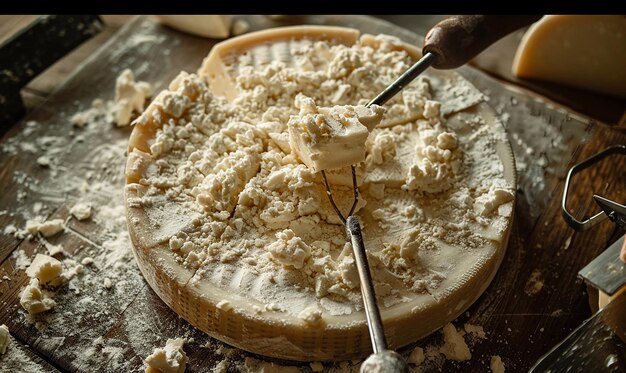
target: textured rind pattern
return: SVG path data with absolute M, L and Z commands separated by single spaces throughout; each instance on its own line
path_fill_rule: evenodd
M 141 271 L 152 288 L 166 304 L 186 320 L 213 337 L 248 351 L 281 359 L 308 361 L 326 361 L 362 358 L 371 353 L 371 344 L 363 313 L 340 316 L 324 316 L 325 324 L 312 327 L 297 317 L 277 312 L 268 312 L 258 315 L 252 310 L 255 302 L 227 292 L 206 282 L 198 284 L 189 283 L 194 273 L 180 265 L 166 243 L 156 241 L 150 237 L 150 221 L 143 209 L 132 206 L 129 201 L 142 195 L 145 187 L 140 184 L 142 175 L 150 163 L 148 142 L 154 135 L 157 129 L 150 118 L 156 108 L 151 104 L 146 111 L 148 118 L 145 123 L 136 125 L 130 138 L 126 190 L 127 216 L 134 255 Z M 511 224 L 509 220 L 506 232 L 497 247 L 487 246 L 476 251 L 481 256 L 469 258 L 474 261 L 467 273 L 461 275 L 432 296 L 426 294 L 409 303 L 399 304 L 383 310 L 382 315 L 390 348 L 397 349 L 433 332 L 457 317 L 479 297 L 492 280 L 503 258 Z M 234 46 L 240 52 L 242 48 L 260 41 L 268 42 L 274 37 L 282 40 L 289 35 L 293 38 L 315 35 L 328 38 L 337 28 L 306 26 L 264 31 L 260 34 L 250 34 L 218 44 L 204 62 L 199 74 L 213 74 L 211 63 L 221 64 L 220 56 Z M 501 146 L 509 151 L 500 152 L 508 182 L 515 186 L 515 172 L 510 145 L 505 142 Z M 495 130 L 504 133 L 503 127 L 496 121 L 492 110 L 483 102 L 471 109 L 481 114 Z M 357 40 L 358 30 L 343 29 L 338 39 L 349 44 Z M 225 298 L 232 307 L 222 309 L 215 306 Z M 212 86 L 216 81 L 214 76 L 207 75 Z

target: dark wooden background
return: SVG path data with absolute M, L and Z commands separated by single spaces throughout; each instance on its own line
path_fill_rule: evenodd
M 578 271 L 623 233 L 607 222 L 588 232 L 576 233 L 561 219 L 560 203 L 565 173 L 570 166 L 610 145 L 626 143 L 626 134 L 619 124 L 625 109 L 622 101 L 582 92 L 572 96 L 562 96 L 568 89 L 515 80 L 506 74 L 520 33 L 516 33 L 493 46 L 473 63 L 481 69 L 465 66 L 458 71 L 490 96 L 490 104 L 503 116 L 520 171 L 515 220 L 505 259 L 492 284 L 476 303 L 454 323 L 457 327 L 466 322 L 483 326 L 489 338 L 471 344 L 473 359 L 462 363 L 446 361 L 441 365 L 424 365 L 425 370 L 440 369 L 444 371 L 487 371 L 491 355 L 501 355 L 508 372 L 525 371 L 540 357 L 591 314 L 585 285 L 575 277 Z M 5 213 L 0 215 L 0 279 L 4 274 L 11 279 L 0 282 L 0 324 L 7 324 L 14 338 L 12 346 L 22 351 L 45 371 L 113 371 L 111 362 L 122 360 L 128 370 L 139 370 L 145 357 L 168 338 L 182 336 L 195 338 L 185 348 L 190 358 L 188 371 L 211 371 L 216 362 L 224 359 L 215 349 L 222 345 L 193 328 L 164 305 L 141 278 L 136 268 L 129 276 L 133 279 L 122 296 L 115 293 L 103 296 L 97 304 L 109 313 L 105 316 L 82 317 L 82 323 L 49 326 L 43 331 L 24 321 L 24 313 L 19 304 L 19 292 L 27 282 L 25 274 L 17 268 L 12 252 L 22 250 L 28 257 L 45 250 L 35 241 L 21 240 L 1 233 L 9 223 L 21 228 L 25 223 L 20 217 Z M 24 134 L 25 122 L 32 119 L 42 123 L 30 137 L 43 136 L 72 128 L 67 117 L 97 97 L 111 99 L 116 69 L 106 66 L 114 50 L 121 50 L 126 40 L 144 26 L 163 36 L 170 53 L 165 57 L 160 50 L 148 50 L 140 60 L 130 49 L 116 56 L 118 65 L 137 69 L 146 60 L 168 61 L 152 66 L 137 77 L 156 84 L 157 90 L 162 89 L 182 69 L 193 72 L 215 42 L 190 36 L 153 24 L 150 18 L 133 19 L 116 16 L 104 18 L 109 24 L 105 31 L 81 47 L 31 83 L 23 92 L 29 107 L 28 116 L 9 130 L 2 139 L 2 144 Z M 575 180 L 570 210 L 580 217 L 597 211 L 590 195 L 599 193 L 622 202 L 626 200 L 626 159 L 615 157 L 580 175 Z M 30 153 L 11 155 L 0 150 L 0 210 L 12 211 L 37 202 L 39 196 L 18 200 L 19 185 L 14 173 L 24 173 L 46 185 L 50 176 L 36 166 L 37 155 Z M 331 17 L 307 17 L 304 22 L 336 24 L 357 27 L 364 31 L 394 34 L 419 45 L 420 36 L 373 18 L 350 16 Z M 92 250 L 100 250 L 99 226 L 92 223 L 72 223 L 71 228 L 87 239 L 74 235 L 64 235 L 57 240 L 79 260 Z M 126 138 L 130 131 L 104 127 L 66 155 L 65 163 L 70 166 L 97 145 Z M 385 16 L 386 20 L 423 34 L 440 16 Z M 0 16 L 0 40 L 33 18 Z M 78 357 L 101 336 L 105 346 L 115 346 L 115 354 L 105 354 L 101 347 L 90 362 Z M 48 202 L 50 219 L 67 217 L 72 195 L 59 202 Z M 280 25 L 263 17 L 247 17 L 254 29 Z M 543 286 L 536 294 L 526 291 L 533 273 L 538 273 Z M 441 336 L 437 333 L 402 350 L 407 353 L 414 347 L 438 343 Z M 231 359 L 231 370 L 249 354 L 235 350 Z M 139 340 L 128 328 L 142 329 L 145 340 Z M 82 310 L 77 307 L 72 311 L 84 316 L 95 310 Z M 103 278 L 107 273 L 93 273 L 94 278 Z M 113 179 L 124 185 L 120 175 L 113 175 Z M 107 48 L 97 49 L 109 40 Z

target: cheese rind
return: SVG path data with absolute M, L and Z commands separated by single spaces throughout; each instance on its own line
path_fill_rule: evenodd
M 512 68 L 513 74 L 521 78 L 530 78 L 550 81 L 622 97 L 626 97 L 626 17 L 615 15 L 550 15 L 544 17 L 530 28 L 524 36 L 517 50 Z
M 365 144 L 370 132 L 381 120 L 385 109 L 375 104 L 368 108 L 362 105 L 352 106 L 317 107 L 313 99 L 300 94 L 295 98 L 295 106 L 300 109 L 299 115 L 291 116 L 288 124 L 291 149 L 301 160 L 305 164 L 315 172 L 343 167 L 359 163 L 365 160 L 366 151 Z

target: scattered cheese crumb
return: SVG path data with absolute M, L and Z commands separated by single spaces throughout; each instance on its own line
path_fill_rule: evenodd
M 464 325 L 464 329 L 466 333 L 472 334 L 481 339 L 485 339 L 486 338 L 486 334 L 482 326 L 475 325 L 467 323 Z
M 183 348 L 185 341 L 183 338 L 167 339 L 165 347 L 161 348 L 156 348 L 151 355 L 146 358 L 145 363 L 147 364 L 146 373 L 181 373 L 185 371 L 186 365 L 188 358 Z
M 323 319 L 322 318 L 322 311 L 314 307 L 310 307 L 302 311 L 297 316 L 308 324 L 313 325 L 319 324 Z
M 463 361 L 471 359 L 471 353 L 463 337 L 451 323 L 449 323 L 444 326 L 442 331 L 444 340 L 444 345 L 440 348 L 440 352 L 444 354 L 448 360 Z
M 115 122 L 117 126 L 127 126 L 130 122 L 133 111 L 140 113 L 143 109 L 146 98 L 152 94 L 152 86 L 146 82 L 135 82 L 134 75 L 130 69 L 126 69 L 116 78 L 115 97 L 115 104 L 113 108 Z
M 315 372 L 323 372 L 324 368 L 323 364 L 320 362 L 312 362 L 308 365 L 310 365 L 312 371 Z
M 30 234 L 35 235 L 39 232 L 45 237 L 50 237 L 64 230 L 64 223 L 62 219 L 55 219 L 40 224 L 37 220 L 29 220 L 27 221 L 25 230 Z
M 91 205 L 83 203 L 77 203 L 70 209 L 70 213 L 77 219 L 80 221 L 88 219 L 91 215 Z
M 7 326 L 3 324 L 4 325 L 0 325 L 0 355 L 5 354 L 7 350 L 8 346 L 10 342 L 9 330 Z
M 228 300 L 222 300 L 216 304 L 216 307 L 221 310 L 224 311 L 228 311 L 233 309 L 233 307 Z
M 422 364 L 425 360 L 425 356 L 423 348 L 419 347 L 416 347 L 411 353 L 408 358 L 407 362 L 418 366 Z
M 542 274 L 539 270 L 535 269 L 531 274 L 529 278 L 526 283 L 524 291 L 529 296 L 533 296 L 539 293 L 542 289 L 544 285 L 542 278 Z
M 31 315 L 43 312 L 51 309 L 55 307 L 56 303 L 50 296 L 48 292 L 40 288 L 39 281 L 37 278 L 33 278 L 27 286 L 23 290 L 20 297 L 20 303 L 25 310 Z
M 53 257 L 42 254 L 37 254 L 30 265 L 26 270 L 26 274 L 32 279 L 37 278 L 40 284 L 51 285 L 55 285 L 59 284 L 62 277 L 63 269 L 61 262 Z
M 490 366 L 492 373 L 504 373 L 505 371 L 505 367 L 503 362 L 500 357 L 500 356 L 496 355 L 491 357 Z

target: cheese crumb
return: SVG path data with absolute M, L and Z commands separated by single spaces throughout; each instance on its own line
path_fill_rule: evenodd
M 281 232 L 276 233 L 277 240 L 266 248 L 270 253 L 273 259 L 286 267 L 291 266 L 297 269 L 303 268 L 305 260 L 310 257 L 311 248 L 299 237 L 290 229 L 286 229 Z
M 418 366 L 422 364 L 425 360 L 425 356 L 423 348 L 419 347 L 416 347 L 411 353 L 408 358 L 407 361 L 408 363 L 413 364 Z
M 32 279 L 37 278 L 40 284 L 49 285 L 58 285 L 62 280 L 63 267 L 60 261 L 50 256 L 42 254 L 37 254 L 29 266 L 26 270 L 26 274 Z
M 298 314 L 298 317 L 303 320 L 308 324 L 310 325 L 314 325 L 318 324 L 323 321 L 322 316 L 322 311 L 318 309 L 315 307 L 311 307 L 304 310 Z
M 0 325 L 0 355 L 2 355 L 6 353 L 10 340 L 9 330 L 7 326 L 3 324 L 4 325 Z
M 76 219 L 80 221 L 85 220 L 91 217 L 91 205 L 84 203 L 76 203 L 70 210 L 70 212 Z
M 324 367 L 322 363 L 320 362 L 312 362 L 309 364 L 312 371 L 313 372 L 322 372 L 324 371 Z
M 490 366 L 492 373 L 505 373 L 505 367 L 503 362 L 500 357 L 500 356 L 496 355 L 491 357 Z
M 116 78 L 115 95 L 115 103 L 113 107 L 114 117 L 115 122 L 118 127 L 127 126 L 130 122 L 133 112 L 139 113 L 143 110 L 145 101 L 152 93 L 152 86 L 146 82 L 135 82 L 134 75 L 130 69 L 126 69 Z
M 440 348 L 440 352 L 444 354 L 448 360 L 463 361 L 471 359 L 471 353 L 463 337 L 451 323 L 449 323 L 444 326 L 442 331 L 444 340 L 444 345 Z
M 62 219 L 55 219 L 41 223 L 35 220 L 28 220 L 26 224 L 25 230 L 34 236 L 39 232 L 45 237 L 50 237 L 64 230 L 64 223 Z
M 183 348 L 185 341 L 183 338 L 167 339 L 165 347 L 161 348 L 156 348 L 145 360 L 147 367 L 145 371 L 147 373 L 182 373 L 185 371 L 188 358 Z
M 55 307 L 56 303 L 51 297 L 48 292 L 40 288 L 39 280 L 37 278 L 33 278 L 27 286 L 23 290 L 20 297 L 20 303 L 25 310 L 31 315 L 37 314 L 51 309 Z

